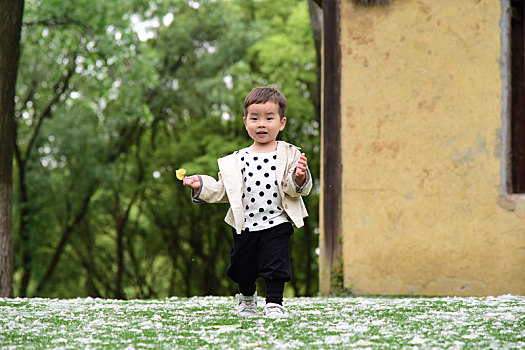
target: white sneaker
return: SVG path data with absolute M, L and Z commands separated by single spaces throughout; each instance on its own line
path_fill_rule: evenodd
M 235 298 L 236 297 L 239 301 L 237 307 L 237 312 L 238 316 L 243 317 L 258 317 L 257 308 L 257 292 L 252 296 L 245 296 L 241 294 L 236 294 Z
M 286 309 L 286 308 L 281 305 L 274 303 L 267 303 L 264 309 L 264 315 L 269 318 L 284 318 L 288 317 L 288 313 Z

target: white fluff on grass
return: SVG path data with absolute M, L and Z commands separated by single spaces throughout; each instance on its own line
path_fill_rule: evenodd
M 238 318 L 235 313 L 235 299 L 231 297 L 204 297 L 122 301 L 86 298 L 72 299 L 0 299 L 0 349 L 45 347 L 54 348 L 182 348 L 186 349 L 223 348 L 273 348 L 277 349 L 328 348 L 405 348 L 416 347 L 445 349 L 469 347 L 476 348 L 525 348 L 525 296 L 504 295 L 496 297 L 383 298 L 379 297 L 317 298 L 298 298 L 284 299 L 290 315 L 287 319 L 273 320 L 262 317 L 263 298 L 259 298 L 259 310 L 261 317 L 248 319 Z

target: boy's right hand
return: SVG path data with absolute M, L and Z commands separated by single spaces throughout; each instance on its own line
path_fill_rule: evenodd
M 187 177 L 186 176 L 183 180 L 183 185 L 189 187 L 193 189 L 196 189 L 200 188 L 201 184 L 199 177 L 195 175 Z

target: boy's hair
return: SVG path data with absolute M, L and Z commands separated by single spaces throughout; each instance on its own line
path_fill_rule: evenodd
M 271 86 L 264 87 L 257 87 L 253 88 L 247 96 L 244 102 L 244 116 L 246 117 L 248 113 L 248 107 L 253 104 L 263 104 L 269 102 L 277 103 L 281 120 L 285 115 L 287 104 L 286 98 L 280 91 Z

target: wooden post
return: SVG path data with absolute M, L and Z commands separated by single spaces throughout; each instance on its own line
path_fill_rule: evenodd
M 320 222 L 321 229 L 320 244 L 320 290 L 323 295 L 328 295 L 332 289 L 334 273 L 341 272 L 340 257 L 341 259 L 342 185 L 341 142 L 340 71 L 341 57 L 340 47 L 339 0 L 325 1 L 323 3 L 323 70 L 322 103 L 322 161 L 321 182 L 322 186 Z
M 511 181 L 512 185 L 511 192 L 521 194 L 525 193 L 525 54 L 525 5 L 523 1 L 512 1 L 511 14 L 511 124 Z

